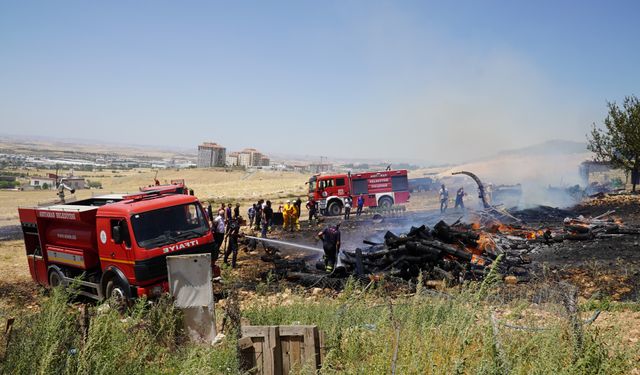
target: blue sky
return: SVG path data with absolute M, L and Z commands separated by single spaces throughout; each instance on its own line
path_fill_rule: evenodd
M 458 161 L 556 138 L 583 141 L 591 123 L 603 120 L 606 100 L 620 101 L 625 95 L 638 94 L 640 57 L 637 26 L 638 2 L 554 1 L 465 1 L 449 2 L 409 1 L 303 1 L 169 2 L 165 1 L 107 2 L 66 1 L 48 2 L 0 0 L 0 133 L 94 139 L 113 142 L 190 147 L 209 139 L 233 149 L 252 146 L 268 152 L 308 155 L 422 160 L 426 162 Z

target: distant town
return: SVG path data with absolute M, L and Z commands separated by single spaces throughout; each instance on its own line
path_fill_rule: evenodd
M 213 142 L 204 142 L 195 147 L 193 153 L 152 152 L 146 153 L 140 149 L 131 152 L 110 150 L 106 152 L 98 152 L 90 145 L 75 146 L 67 143 L 56 145 L 43 145 L 30 142 L 19 142 L 14 145 L 6 143 L 0 150 L 0 188 L 41 189 L 55 189 L 59 181 L 64 178 L 67 184 L 77 189 L 90 188 L 99 188 L 95 182 L 85 181 L 77 172 L 88 171 L 146 169 L 170 169 L 205 168 L 235 170 L 259 170 L 290 171 L 304 173 L 317 173 L 337 171 L 362 171 L 374 169 L 384 169 L 390 164 L 382 162 L 366 162 L 356 163 L 345 161 L 330 161 L 326 158 L 320 157 L 318 162 L 281 159 L 273 159 L 255 148 L 245 148 L 239 151 L 227 152 L 226 146 Z M 394 168 L 417 169 L 416 165 L 393 163 Z M 15 177 L 20 177 L 23 182 L 19 183 Z M 25 170 L 34 170 L 25 174 Z

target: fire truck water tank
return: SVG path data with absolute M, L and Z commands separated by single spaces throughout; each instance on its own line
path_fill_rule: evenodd
M 55 222 L 51 222 L 46 229 L 46 243 L 50 245 L 74 248 L 96 253 L 98 252 L 96 240 L 95 229 L 93 225 L 83 223 Z

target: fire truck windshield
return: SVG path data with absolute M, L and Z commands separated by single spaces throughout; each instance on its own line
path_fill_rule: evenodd
M 208 225 L 204 215 L 200 206 L 194 203 L 191 204 L 181 205 L 164 208 L 133 215 L 131 219 L 135 239 L 140 247 L 148 249 L 197 237 L 203 236 L 208 231 Z

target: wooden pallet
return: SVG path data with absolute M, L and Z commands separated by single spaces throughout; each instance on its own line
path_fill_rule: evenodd
M 254 374 L 274 375 L 287 374 L 291 372 L 298 372 L 303 368 L 320 369 L 324 355 L 324 335 L 314 326 L 242 326 L 242 336 L 239 343 L 242 370 Z

